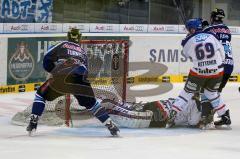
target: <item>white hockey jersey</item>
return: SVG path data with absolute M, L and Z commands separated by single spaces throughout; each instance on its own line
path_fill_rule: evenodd
M 195 100 L 191 99 L 192 100 L 189 100 L 187 104 L 186 109 L 183 110 L 178 113 L 174 121 L 175 125 L 180 126 L 196 126 L 199 122 L 201 118 L 201 113 L 198 109 Z M 173 104 L 176 99 L 174 98 L 170 98 L 167 100 L 161 100 L 159 101 L 163 107 L 164 111 L 166 112 L 169 117 L 170 114 L 170 110 L 171 112 Z
M 185 110 L 182 111 L 178 113 L 176 117 L 174 122 L 175 122 L 176 125 L 194 126 L 196 126 L 199 122 L 201 118 L 201 113 L 198 109 L 196 104 L 194 100 L 190 100 L 187 104 L 188 105 Z
M 198 32 L 196 33 L 191 35 L 185 38 L 182 42 L 183 49 L 183 53 L 192 60 L 193 64 L 193 66 L 190 70 L 198 75 L 205 76 L 207 76 L 216 75 L 222 72 L 223 72 L 223 61 L 225 58 L 225 54 L 224 49 L 222 45 L 214 34 L 206 32 Z

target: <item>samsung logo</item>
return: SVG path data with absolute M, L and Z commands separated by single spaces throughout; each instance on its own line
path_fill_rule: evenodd
M 151 49 L 149 52 L 150 57 L 149 60 L 151 62 L 187 62 L 188 58 L 183 54 L 183 51 L 176 49 L 158 49 L 160 50 L 155 49 Z

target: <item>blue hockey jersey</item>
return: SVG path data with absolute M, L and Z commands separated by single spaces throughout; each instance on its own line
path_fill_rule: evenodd
M 87 68 L 88 64 L 88 58 L 86 52 L 81 48 L 79 44 L 74 43 L 72 42 L 64 41 L 56 45 L 50 49 L 48 51 L 44 57 L 43 61 L 43 65 L 44 69 L 48 72 L 51 72 L 55 66 L 56 62 L 60 61 L 61 60 L 65 60 L 71 58 L 81 61 L 85 68 Z
M 216 35 L 224 47 L 225 55 L 225 59 L 224 63 L 228 65 L 233 65 L 232 46 L 231 48 L 231 33 L 229 28 L 224 24 L 218 24 L 214 25 L 211 25 L 205 29 L 203 30 L 207 32 L 211 32 L 215 34 L 216 34 Z

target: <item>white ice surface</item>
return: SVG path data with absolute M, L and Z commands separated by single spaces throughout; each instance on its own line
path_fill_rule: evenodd
M 34 93 L 11 94 L 5 95 L 0 95 L 0 159 L 87 159 L 99 159 L 103 158 L 120 159 L 124 159 L 128 158 L 135 159 L 219 159 L 238 159 L 240 155 L 240 94 L 238 91 L 239 84 L 229 83 L 223 92 L 223 97 L 230 110 L 232 121 L 232 130 L 209 130 L 205 131 L 196 129 L 183 128 L 163 129 L 121 129 L 120 136 L 122 137 L 116 138 L 111 137 L 106 129 L 95 122 L 91 122 L 80 128 L 53 127 L 39 126 L 37 133 L 34 137 L 28 137 L 25 131 L 25 127 L 10 125 L 11 116 L 17 112 L 22 110 L 33 101 Z M 159 99 L 165 99 L 169 97 L 176 97 L 183 86 L 182 84 L 175 84 L 173 90 L 165 94 L 151 97 L 139 98 L 139 100 L 146 101 L 153 101 Z

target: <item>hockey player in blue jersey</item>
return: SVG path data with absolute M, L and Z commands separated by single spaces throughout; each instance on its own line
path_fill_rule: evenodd
M 29 134 L 36 130 L 39 118 L 42 114 L 44 110 L 45 106 L 45 101 L 51 101 L 67 93 L 70 93 L 74 95 L 78 101 L 79 105 L 84 106 L 101 122 L 107 127 L 112 135 L 115 136 L 119 131 L 118 127 L 113 123 L 109 116 L 107 112 L 96 99 L 93 92 L 91 85 L 87 80 L 88 68 L 88 58 L 86 53 L 80 46 L 80 41 L 81 35 L 78 29 L 71 29 L 68 33 L 68 41 L 64 41 L 49 49 L 43 60 L 43 66 L 46 71 L 52 74 L 53 78 L 48 79 L 36 92 L 35 97 L 33 104 L 31 117 L 30 118 L 30 122 L 27 128 Z
M 219 88 L 219 92 L 222 92 L 222 90 L 225 86 L 233 71 L 234 65 L 233 56 L 232 56 L 231 37 L 231 33 L 229 28 L 224 24 L 223 25 L 223 20 L 225 16 L 224 10 L 217 8 L 211 12 L 210 23 L 212 24 L 210 25 L 204 29 L 204 31 L 209 32 L 216 34 L 216 35 L 222 44 L 224 48 L 225 54 L 224 69 L 224 73 L 223 77 L 222 82 Z
M 225 16 L 224 10 L 222 9 L 217 8 L 211 12 L 210 21 L 210 25 L 205 28 L 204 31 L 207 32 L 211 32 L 215 34 L 220 41 L 224 48 L 225 55 L 224 66 L 224 72 L 223 76 L 218 92 L 222 92 L 222 90 L 226 85 L 233 71 L 234 66 L 234 62 L 232 54 L 231 39 L 231 33 L 229 28 L 224 24 L 223 25 L 223 20 Z M 221 116 L 221 119 L 218 121 L 214 122 L 215 125 L 222 125 L 228 118 L 228 114 L 226 114 L 227 116 Z M 203 106 L 206 105 L 210 104 L 206 99 L 205 102 L 202 102 Z M 204 100 L 204 97 L 201 98 Z

